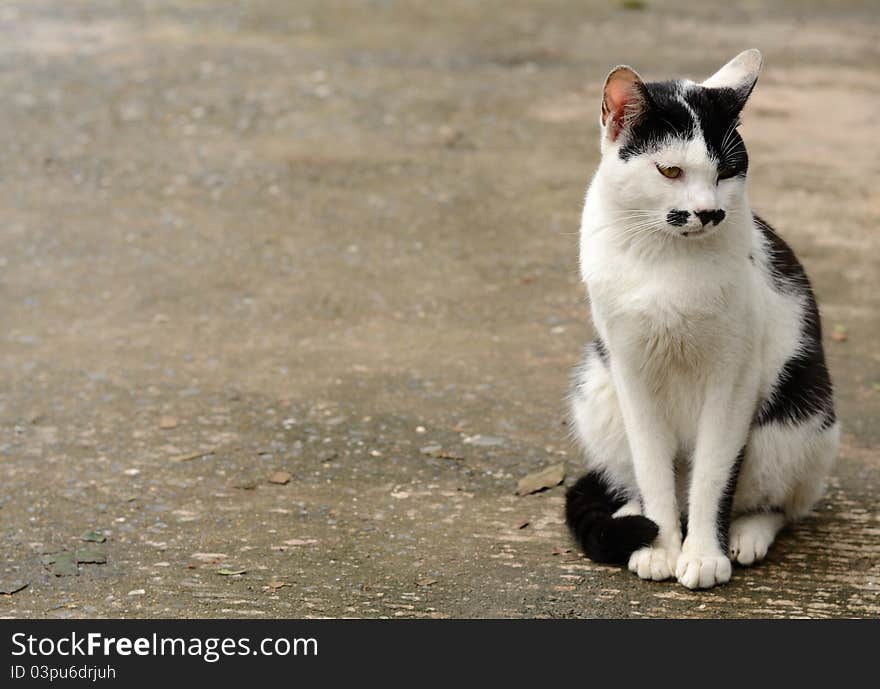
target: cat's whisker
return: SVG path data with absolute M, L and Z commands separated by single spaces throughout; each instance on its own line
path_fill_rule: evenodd
M 734 118 L 726 131 L 721 144 L 720 148 L 724 150 L 729 141 L 734 139 L 734 135 L 736 128 L 739 123 L 738 118 Z
M 601 225 L 595 226 L 595 230 L 602 230 L 612 228 L 619 232 L 623 232 L 645 225 L 649 225 L 656 221 L 650 219 L 645 219 L 622 224 L 618 221 L 614 221 Z
M 640 221 L 622 225 L 615 223 L 608 224 L 610 227 L 614 227 L 619 233 L 629 233 L 653 226 L 658 223 L 654 220 L 647 219 Z
M 724 160 L 730 157 L 734 156 L 734 154 L 739 155 L 745 152 L 745 145 L 742 139 L 733 139 L 726 146 L 722 147 L 721 159 Z

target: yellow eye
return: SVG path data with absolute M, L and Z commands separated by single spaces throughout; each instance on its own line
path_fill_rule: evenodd
M 657 164 L 657 168 L 660 173 L 666 177 L 672 179 L 678 178 L 681 175 L 682 171 L 680 167 L 674 166 L 665 167 Z

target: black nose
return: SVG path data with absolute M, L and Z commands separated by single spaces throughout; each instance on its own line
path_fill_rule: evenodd
M 694 211 L 694 213 L 700 220 L 703 226 L 704 226 L 711 222 L 715 225 L 719 224 L 725 217 L 725 211 L 721 209 L 717 209 L 715 210 L 708 210 Z

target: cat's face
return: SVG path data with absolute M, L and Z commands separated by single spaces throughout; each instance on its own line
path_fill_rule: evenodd
M 698 239 L 724 230 L 725 222 L 743 208 L 748 158 L 744 144 L 736 129 L 740 113 L 756 81 L 761 63 L 760 52 L 752 50 L 743 52 L 702 84 L 686 81 L 644 83 L 631 68 L 618 67 L 608 76 L 603 95 L 602 118 L 602 163 L 600 168 L 605 190 L 620 216 L 615 221 L 633 236 L 659 231 L 680 239 Z

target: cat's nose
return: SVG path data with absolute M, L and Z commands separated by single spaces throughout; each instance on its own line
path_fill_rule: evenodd
M 725 211 L 722 209 L 718 209 L 714 210 L 700 210 L 694 211 L 694 215 L 696 215 L 704 226 L 711 222 L 715 225 L 719 224 L 725 217 Z

